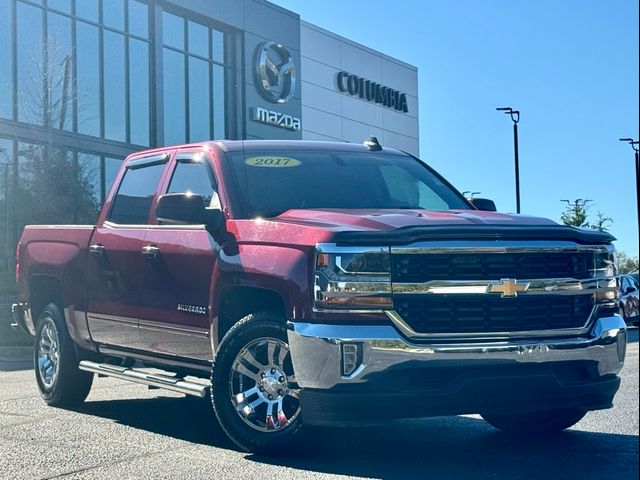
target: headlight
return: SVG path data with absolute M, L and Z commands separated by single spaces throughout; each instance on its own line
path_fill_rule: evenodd
M 616 300 L 618 295 L 617 269 L 615 265 L 615 254 L 613 246 L 609 246 L 606 250 L 602 250 L 594 252 L 594 266 L 593 275 L 598 281 L 598 292 L 595 298 L 600 302 L 610 302 Z
M 617 270 L 615 264 L 615 255 L 613 247 L 610 247 L 606 250 L 596 251 L 594 254 L 594 275 L 596 278 L 605 277 L 613 277 L 617 275 Z
M 314 304 L 316 309 L 365 310 L 391 308 L 392 304 L 391 295 L 391 286 L 389 269 L 390 259 L 388 248 L 381 247 L 359 248 L 319 245 L 316 256 L 314 290 Z

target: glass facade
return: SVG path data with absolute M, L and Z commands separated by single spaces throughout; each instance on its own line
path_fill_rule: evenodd
M 0 117 L 56 129 L 60 129 L 141 146 L 151 146 L 150 98 L 153 92 L 149 86 L 150 70 L 149 5 L 141 0 L 48 0 L 44 3 L 25 0 L 0 0 L 0 43 L 9 47 L 0 52 L 0 86 L 14 94 L 0 99 Z M 16 29 L 15 39 L 12 34 L 12 24 Z
M 230 67 L 225 64 L 224 49 L 225 38 L 223 32 L 165 10 L 162 17 L 163 27 L 164 136 L 167 144 L 177 144 L 207 140 L 227 138 L 225 119 L 225 69 Z
M 12 270 L 15 246 L 24 225 L 40 223 L 94 223 L 125 155 L 142 148 L 212 139 L 238 138 L 225 114 L 227 92 L 232 74 L 234 54 L 227 47 L 229 35 L 237 35 L 210 20 L 157 0 L 0 0 L 0 160 L 0 272 Z

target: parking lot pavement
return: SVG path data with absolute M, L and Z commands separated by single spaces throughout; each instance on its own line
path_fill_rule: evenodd
M 85 405 L 74 411 L 47 407 L 38 395 L 28 356 L 24 351 L 9 354 L 0 348 L 0 479 L 70 478 L 94 479 L 157 478 L 346 478 L 505 478 L 555 478 L 638 479 L 638 329 L 631 332 L 622 385 L 613 409 L 591 413 L 572 429 L 549 438 L 513 438 L 495 430 L 476 416 L 449 417 L 396 421 L 385 426 L 330 429 L 315 429 L 309 432 L 305 451 L 298 456 L 266 457 L 239 452 L 220 430 L 207 403 L 112 379 L 97 379 Z

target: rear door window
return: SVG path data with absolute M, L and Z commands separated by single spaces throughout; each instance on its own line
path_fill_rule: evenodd
M 158 161 L 139 164 L 135 164 L 127 169 L 114 199 L 108 220 L 116 224 L 139 225 L 144 225 L 148 223 L 150 208 L 160 179 L 166 163 L 166 159 L 159 159 Z

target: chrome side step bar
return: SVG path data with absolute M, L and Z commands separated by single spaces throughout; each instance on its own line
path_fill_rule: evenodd
M 79 369 L 85 371 L 95 373 L 101 376 L 107 376 L 129 381 L 149 386 L 151 388 L 159 388 L 173 391 L 188 395 L 204 398 L 208 392 L 208 385 L 187 381 L 181 378 L 160 374 L 152 374 L 130 368 L 88 361 L 85 360 L 80 362 Z

